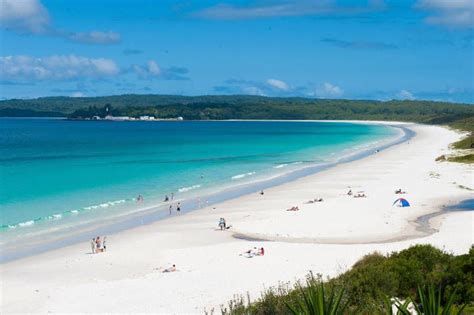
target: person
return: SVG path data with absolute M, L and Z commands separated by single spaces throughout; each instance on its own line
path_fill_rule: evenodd
M 169 199 L 168 195 L 165 195 L 164 202 L 168 202 L 169 200 Z
M 350 189 L 347 193 L 347 195 L 351 196 L 352 194 L 352 190 Z
M 171 203 L 169 206 L 169 213 L 171 216 L 172 212 L 173 206 Z
M 261 246 L 259 255 L 264 256 L 265 251 L 263 247 L 262 248 Z
M 226 228 L 226 223 L 224 218 L 220 218 L 219 220 L 219 224 L 218 225 L 221 230 L 225 230 Z
M 262 190 L 261 189 L 260 195 L 264 195 L 264 191 Z
M 258 255 L 259 251 L 256 247 L 253 247 L 253 249 L 250 249 L 246 251 L 242 254 L 239 255 L 243 255 L 248 258 L 251 258 L 257 255 Z
M 107 237 L 105 236 L 104 235 L 102 245 L 103 251 L 106 251 L 106 241 Z
M 175 264 L 174 264 L 170 267 L 166 268 L 161 272 L 165 273 L 169 272 L 173 272 L 177 271 Z
M 96 253 L 96 245 L 95 240 L 93 237 L 91 241 L 91 246 L 92 254 Z
M 174 198 L 174 193 L 171 193 L 171 199 L 173 202 Z
M 99 252 L 103 251 L 102 250 L 102 246 L 101 241 L 99 236 L 97 236 L 96 239 L 95 244 L 96 242 L 96 253 Z
M 177 213 L 179 214 L 181 210 L 181 205 L 182 204 L 178 203 L 176 209 Z
M 287 211 L 299 211 L 299 207 L 295 206 L 292 207 L 286 210 Z
M 137 202 L 143 202 L 144 199 L 142 195 L 140 193 L 136 199 Z

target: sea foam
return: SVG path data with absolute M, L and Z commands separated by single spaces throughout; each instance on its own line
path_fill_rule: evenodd
M 249 172 L 247 173 L 241 174 L 233 176 L 232 175 L 232 180 L 235 180 L 240 179 L 245 177 L 254 175 L 257 172 Z
M 180 192 L 186 192 L 191 190 L 196 189 L 201 187 L 201 185 L 192 185 L 194 186 L 184 187 L 177 190 Z

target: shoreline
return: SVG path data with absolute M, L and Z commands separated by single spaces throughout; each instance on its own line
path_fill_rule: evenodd
M 473 243 L 474 211 L 460 211 L 438 216 L 430 224 L 440 230 L 430 235 L 408 240 L 384 243 L 344 244 L 318 244 L 275 241 L 270 242 L 260 241 L 266 237 L 278 236 L 292 239 L 322 237 L 347 240 L 387 238 L 410 232 L 413 227 L 411 221 L 424 215 L 436 213 L 445 205 L 472 198 L 471 192 L 458 186 L 472 186 L 472 166 L 434 161 L 437 156 L 450 150 L 448 144 L 461 137 L 457 133 L 442 127 L 410 124 L 410 128 L 417 134 L 408 143 L 402 143 L 349 163 L 342 163 L 313 175 L 306 176 L 266 189 L 264 197 L 256 193 L 248 194 L 179 216 L 172 217 L 107 236 L 107 252 L 91 255 L 88 241 L 1 264 L 2 282 L 6 289 L 0 307 L 1 313 L 63 313 L 67 312 L 84 313 L 122 312 L 135 313 L 201 313 L 205 310 L 218 312 L 220 304 L 228 302 L 235 294 L 248 294 L 253 301 L 266 288 L 303 279 L 310 270 L 325 277 L 333 277 L 347 270 L 360 258 L 375 251 L 385 254 L 419 244 L 429 244 L 455 254 L 465 254 Z M 265 256 L 249 259 L 238 255 L 249 248 L 265 246 Z M 393 200 L 401 196 L 410 201 L 411 207 L 392 207 Z M 220 232 L 216 225 L 219 217 L 225 217 L 232 229 Z M 179 272 L 165 274 L 155 271 L 159 267 L 164 267 L 175 263 Z M 346 195 L 348 189 L 365 192 L 368 198 L 354 198 Z M 232 235 L 238 233 L 259 236 L 251 240 L 236 239 Z M 322 197 L 325 202 L 306 204 L 305 200 Z M 395 195 L 394 190 L 400 188 L 408 192 L 405 196 Z M 289 212 L 284 210 L 296 204 L 301 211 Z
M 215 191 L 199 196 L 204 200 L 210 201 L 205 207 L 211 206 L 263 190 L 285 184 L 301 178 L 314 175 L 338 165 L 352 162 L 375 154 L 393 146 L 400 144 L 413 138 L 416 134 L 407 127 L 412 123 L 373 121 L 324 121 L 314 120 L 310 121 L 298 120 L 291 120 L 291 122 L 325 122 L 371 124 L 379 124 L 400 130 L 400 134 L 382 140 L 380 144 L 370 146 L 340 157 L 336 161 L 322 164 L 316 164 L 305 166 L 279 174 Z M 7 246 L 0 254 L 0 264 L 36 255 L 60 248 L 80 243 L 91 235 L 106 235 L 115 234 L 158 221 L 168 219 L 167 210 L 167 204 L 159 203 L 119 216 L 102 225 L 74 230 L 67 235 L 37 244 L 29 244 L 20 250 L 16 249 L 12 250 Z M 194 197 L 186 197 L 178 200 L 184 204 L 183 214 L 203 209 L 193 204 Z M 227 120 L 231 121 L 247 121 L 245 120 Z
M 444 210 L 445 206 L 440 210 L 421 215 L 408 222 L 415 233 L 405 233 L 402 235 L 384 239 L 365 239 L 358 240 L 342 238 L 339 240 L 334 238 L 326 240 L 323 238 L 319 239 L 297 238 L 274 237 L 268 238 L 258 235 L 239 233 L 233 233 L 232 237 L 236 239 L 249 241 L 270 242 L 304 243 L 311 244 L 345 245 L 385 244 L 413 240 L 430 236 L 438 232 L 441 224 L 440 217 L 445 217 L 457 212 L 470 211 L 474 210 L 474 206 L 471 208 L 462 210 L 455 207 L 465 202 L 474 202 L 474 199 L 462 199 L 457 202 L 446 207 L 453 209 L 451 210 Z

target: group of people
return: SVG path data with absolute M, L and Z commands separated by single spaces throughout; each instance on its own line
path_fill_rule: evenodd
M 248 257 L 246 258 L 251 258 L 257 256 L 264 256 L 265 252 L 264 248 L 262 246 L 261 248 L 253 247 L 253 248 L 248 250 L 241 254 L 241 256 Z
M 323 202 L 323 198 L 315 198 L 315 199 L 307 201 L 306 203 L 309 204 L 320 202 Z
M 177 214 L 180 214 L 181 208 L 181 204 L 179 201 L 176 205 L 176 210 Z M 169 207 L 169 214 L 171 215 L 173 211 L 173 204 L 170 204 Z
M 367 197 L 363 191 L 360 191 L 355 194 L 354 195 L 351 189 L 349 189 L 349 191 L 347 193 L 348 196 L 353 196 L 355 198 L 365 198 Z
M 174 199 L 174 193 L 171 193 L 171 198 L 167 195 L 165 195 L 164 202 L 167 202 L 171 200 L 172 202 Z
M 93 254 L 106 251 L 106 237 L 105 235 L 101 241 L 100 235 L 95 238 L 92 238 L 91 242 L 91 246 L 92 254 Z

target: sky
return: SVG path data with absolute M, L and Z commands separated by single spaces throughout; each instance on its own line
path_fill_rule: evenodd
M 185 95 L 240 94 L 291 97 L 392 100 L 397 99 L 414 99 L 474 103 L 473 69 L 474 51 L 474 0 L 373 0 L 369 1 L 331 0 L 250 0 L 232 1 L 190 0 L 186 1 L 114 0 L 0 0 L 0 99 L 33 98 L 47 96 L 65 96 L 82 97 L 127 94 L 172 94 Z

